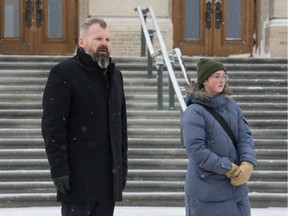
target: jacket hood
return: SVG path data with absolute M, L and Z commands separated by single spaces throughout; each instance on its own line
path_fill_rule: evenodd
M 211 96 L 207 95 L 207 94 L 202 86 L 202 88 L 194 81 L 192 81 L 186 88 L 186 95 L 187 93 L 186 100 L 186 104 L 187 106 L 191 105 L 194 102 L 206 104 L 209 103 L 212 98 Z M 231 95 L 232 93 L 232 91 L 226 83 L 222 93 L 219 94 L 223 95 Z

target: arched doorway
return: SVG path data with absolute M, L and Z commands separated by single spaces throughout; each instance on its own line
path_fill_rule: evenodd
M 75 48 L 75 41 L 77 37 L 77 1 L 61 0 L 0 0 L 0 54 L 70 54 L 74 52 Z

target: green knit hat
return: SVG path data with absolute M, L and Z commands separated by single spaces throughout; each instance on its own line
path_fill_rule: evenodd
M 205 58 L 202 58 L 198 61 L 197 66 L 197 79 L 198 85 L 201 85 L 205 80 L 209 78 L 209 76 L 213 74 L 215 72 L 219 70 L 224 70 L 226 74 L 226 69 L 224 65 L 221 63 L 217 61 Z

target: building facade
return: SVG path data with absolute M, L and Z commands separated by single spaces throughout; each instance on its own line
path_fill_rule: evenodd
M 113 56 L 140 56 L 141 44 L 141 25 L 138 13 L 134 10 L 139 5 L 144 11 L 149 5 L 153 8 L 166 46 L 168 50 L 178 46 L 181 50 L 183 55 L 194 56 L 230 56 L 239 55 L 259 57 L 288 57 L 287 50 L 288 6 L 287 0 L 170 0 L 107 0 L 103 1 L 85 0 L 0 0 L 0 54 L 70 54 L 74 52 L 77 39 L 79 25 L 87 16 L 94 16 L 104 18 L 107 22 L 112 32 Z M 154 29 L 148 11 L 147 24 L 149 29 Z M 155 34 L 152 41 L 157 49 L 158 40 Z

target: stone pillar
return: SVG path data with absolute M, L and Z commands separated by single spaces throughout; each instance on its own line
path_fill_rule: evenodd
M 85 21 L 84 20 L 89 16 L 89 0 L 80 0 L 82 1 L 78 1 L 78 19 L 79 27 L 81 23 Z
M 265 42 L 265 54 L 271 57 L 288 57 L 287 47 L 288 43 L 287 43 L 288 13 L 288 5 L 287 0 L 270 0 L 269 3 L 269 19 L 266 23 L 264 27 L 265 29 L 265 34 L 264 38 Z

